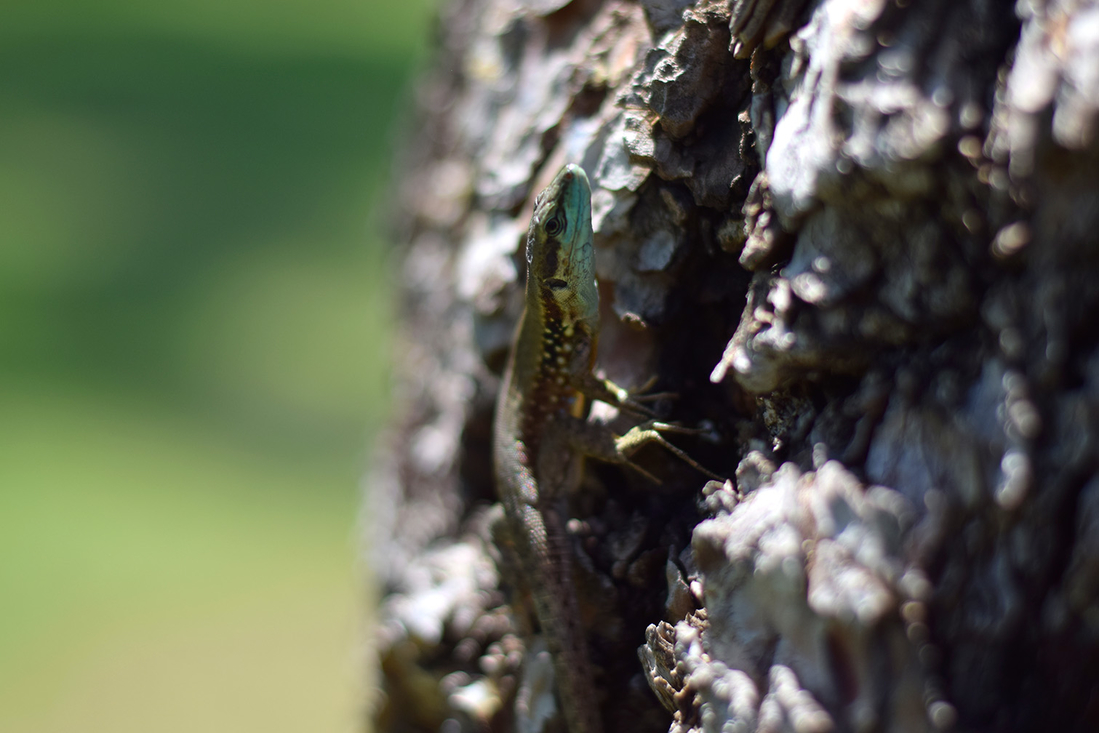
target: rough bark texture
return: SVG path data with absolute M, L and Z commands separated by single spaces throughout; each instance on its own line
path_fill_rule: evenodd
M 1099 731 L 1099 139 L 1099 7 L 1082 0 L 735 0 L 731 2 L 454 0 L 442 13 L 437 62 L 418 93 L 420 124 L 400 166 L 405 338 L 398 419 L 370 487 L 374 564 L 386 585 L 379 650 L 385 685 L 375 722 L 382 731 L 540 730 L 554 727 L 551 669 L 522 603 L 491 540 L 490 418 L 504 356 L 521 304 L 521 242 L 533 196 L 565 161 L 582 163 L 593 179 L 597 267 L 604 307 L 599 363 L 609 379 L 677 394 L 658 406 L 665 417 L 706 431 L 676 442 L 729 482 L 709 483 L 657 450 L 641 458 L 662 483 L 594 464 L 570 512 L 608 731 L 750 731 Z

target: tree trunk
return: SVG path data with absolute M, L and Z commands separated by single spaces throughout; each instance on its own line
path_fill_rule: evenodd
M 610 380 L 675 394 L 656 405 L 661 415 L 700 432 L 672 440 L 728 482 L 710 482 L 657 449 L 639 458 L 660 484 L 631 471 L 591 463 L 570 511 L 585 615 L 607 731 L 923 731 L 1099 730 L 1099 148 L 1099 7 L 1084 0 L 743 0 L 691 3 L 680 0 L 454 0 L 441 13 L 438 56 L 418 92 L 418 128 L 399 165 L 404 304 L 398 415 L 370 486 L 374 564 L 385 585 L 379 646 L 384 691 L 374 722 L 383 731 L 445 731 L 561 729 L 534 621 L 492 541 L 491 413 L 513 325 L 521 309 L 522 242 L 534 195 L 565 162 L 579 162 L 592 177 L 597 272 L 604 308 L 598 365 Z

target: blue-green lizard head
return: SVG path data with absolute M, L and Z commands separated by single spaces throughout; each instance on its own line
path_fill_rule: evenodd
M 528 301 L 533 294 L 547 306 L 557 305 L 560 318 L 567 322 L 580 320 L 594 325 L 598 318 L 598 294 L 595 283 L 592 222 L 591 217 L 591 189 L 587 175 L 577 164 L 567 164 L 557 175 L 548 187 L 537 196 L 529 230 L 526 253 L 528 265 Z

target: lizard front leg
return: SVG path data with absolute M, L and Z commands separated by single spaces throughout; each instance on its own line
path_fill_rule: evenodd
M 588 399 L 603 402 L 630 414 L 643 418 L 656 418 L 654 412 L 639 401 L 642 399 L 649 401 L 670 395 L 663 393 L 640 396 L 615 384 L 609 380 L 597 377 L 589 371 L 573 379 L 572 385 Z

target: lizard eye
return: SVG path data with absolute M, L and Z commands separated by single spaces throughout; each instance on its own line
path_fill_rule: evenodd
M 557 216 L 552 216 L 546 223 L 544 228 L 547 234 L 552 237 L 559 235 L 563 230 L 563 224 Z

